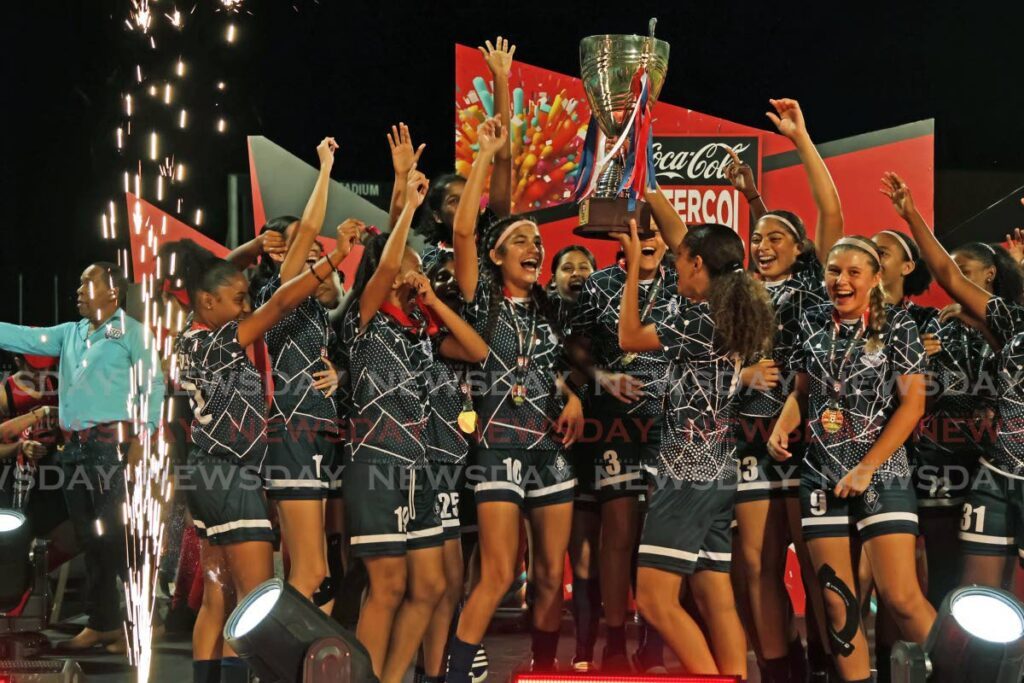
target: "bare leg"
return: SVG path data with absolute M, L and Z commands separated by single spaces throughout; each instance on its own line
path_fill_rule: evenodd
M 361 609 L 356 631 L 357 638 L 367 650 L 372 660 L 375 675 L 379 678 L 383 670 L 395 616 L 403 600 L 406 591 L 407 575 L 407 564 L 405 556 L 363 558 L 369 576 L 369 580 L 366 598 Z
M 432 616 L 445 591 L 444 546 L 418 549 L 407 552 L 407 588 L 404 599 L 396 614 L 392 625 L 390 643 L 380 683 L 400 683 L 419 649 Z
M 858 584 L 855 578 L 850 549 L 850 539 L 846 537 L 812 539 L 807 543 L 816 575 L 823 565 L 829 565 L 835 573 L 838 580 L 844 584 L 852 593 Z M 836 667 L 844 680 L 860 680 L 870 677 L 870 655 L 863 627 L 859 626 L 851 641 L 852 651 L 848 657 L 835 656 Z M 847 604 L 834 591 L 822 591 L 826 615 L 833 628 L 841 630 L 849 618 Z M 859 606 L 855 604 L 848 609 L 859 610 Z
M 683 577 L 674 573 L 649 567 L 639 567 L 638 572 L 637 603 L 643 618 L 660 633 L 662 637 L 679 659 L 687 673 L 700 674 L 715 674 L 719 673 L 714 657 L 699 626 L 680 604 L 679 598 L 683 585 Z
M 518 542 L 521 512 L 518 504 L 506 502 L 486 502 L 477 504 L 481 569 L 478 583 L 472 590 L 461 613 L 456 636 L 463 642 L 474 644 L 481 642 L 492 617 L 506 591 L 512 583 L 514 566 L 518 553 Z
M 461 543 L 460 539 L 446 540 L 443 551 L 444 558 L 445 592 L 432 617 L 423 640 L 424 670 L 428 676 L 441 676 L 444 661 L 444 656 L 449 636 L 452 619 L 459 601 L 463 594 L 463 563 Z
M 699 571 L 691 577 L 689 582 L 696 603 L 709 632 L 711 649 L 719 672 L 728 675 L 736 675 L 745 680 L 747 673 L 747 646 L 745 637 L 736 608 L 729 575 L 723 572 L 707 571 Z

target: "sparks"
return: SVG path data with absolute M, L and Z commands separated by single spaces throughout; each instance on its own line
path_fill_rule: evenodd
M 185 178 L 185 165 L 182 163 L 178 164 L 177 171 L 177 182 L 183 182 Z M 180 204 L 181 200 L 179 198 L 179 207 L 178 211 L 180 212 Z
M 185 129 L 187 125 L 187 112 L 185 109 L 181 109 L 179 116 L 179 128 Z
M 171 24 L 171 25 L 180 30 L 183 25 L 183 19 L 180 11 L 176 7 L 173 12 L 165 15 Z
M 179 59 L 176 65 L 176 71 L 175 69 L 176 74 L 179 78 L 184 77 L 185 71 L 185 64 L 179 57 Z
M 164 87 L 164 102 L 167 106 L 171 103 L 172 95 L 172 87 L 170 83 L 166 83 Z
M 125 103 L 126 115 L 131 118 L 133 111 L 133 105 L 132 96 L 128 93 L 125 97 Z
M 158 137 L 156 132 L 152 132 L 150 135 L 150 159 L 155 161 L 158 157 Z
M 123 128 L 119 127 L 116 130 L 116 145 L 118 150 L 123 149 Z
M 219 118 L 217 125 L 217 130 L 219 133 L 223 133 L 226 131 L 227 123 L 224 118 Z
M 201 208 L 196 210 L 195 217 L 195 223 L 197 227 L 202 224 L 203 213 Z
M 149 0 L 131 0 L 131 7 L 129 11 L 129 17 L 126 21 L 129 28 L 133 30 L 138 30 L 143 34 L 147 33 L 150 27 L 152 19 L 152 15 L 149 6 Z
M 220 0 L 221 8 L 226 11 L 232 13 L 236 13 L 240 11 L 242 5 L 244 0 Z
M 227 42 L 232 44 L 235 40 L 236 32 L 236 28 L 233 23 L 228 25 L 226 37 Z

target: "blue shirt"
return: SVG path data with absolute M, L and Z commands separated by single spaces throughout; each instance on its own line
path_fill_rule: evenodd
M 160 419 L 165 387 L 153 335 L 139 322 L 120 309 L 90 333 L 90 321 L 86 319 L 45 328 L 27 327 L 0 322 L 0 348 L 17 353 L 60 357 L 58 395 L 61 428 L 71 431 L 83 430 L 105 423 L 134 420 L 133 414 L 147 415 L 150 431 L 155 430 Z

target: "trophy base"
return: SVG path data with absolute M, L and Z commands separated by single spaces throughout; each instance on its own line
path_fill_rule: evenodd
M 646 239 L 654 235 L 651 229 L 651 208 L 646 202 L 637 202 L 634 211 L 629 210 L 629 199 L 625 197 L 599 198 L 592 197 L 583 201 L 579 207 L 579 226 L 572 230 L 574 234 L 585 238 L 614 240 L 616 233 L 629 233 L 629 219 L 636 219 L 640 239 Z

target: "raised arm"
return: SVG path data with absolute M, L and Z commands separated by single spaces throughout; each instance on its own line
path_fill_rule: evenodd
M 832 247 L 843 235 L 843 214 L 837 190 L 828 170 L 812 141 L 807 130 L 799 103 L 791 98 L 790 99 L 769 100 L 775 111 L 765 113 L 779 131 L 793 142 L 807 174 L 812 196 L 818 210 L 814 241 L 819 260 L 824 264 Z
M 283 284 L 300 274 L 305 266 L 308 255 L 313 243 L 320 232 L 325 218 L 331 169 L 334 161 L 334 154 L 338 147 L 333 138 L 327 137 L 316 147 L 320 165 L 319 174 L 312 193 L 303 212 L 300 222 L 280 268 L 280 279 Z
M 258 340 L 279 321 L 314 293 L 319 285 L 329 277 L 349 254 L 353 245 L 359 241 L 363 230 L 361 223 L 346 220 L 339 228 L 335 249 L 316 263 L 311 265 L 301 274 L 283 283 L 274 293 L 269 300 L 253 312 L 251 316 L 241 321 L 238 326 L 238 341 L 240 345 L 247 346 Z
M 389 226 L 393 229 L 404 207 L 405 201 L 405 190 L 410 170 L 417 165 L 420 157 L 425 148 L 425 142 L 414 149 L 408 126 L 402 122 L 397 126 L 392 126 L 391 132 L 387 134 L 395 176 L 389 211 Z
M 406 201 L 396 226 L 389 236 L 382 252 L 378 266 L 370 278 L 358 301 L 360 316 L 360 329 L 364 328 L 378 311 L 381 305 L 387 298 L 393 283 L 400 271 L 413 216 L 416 210 L 424 201 L 428 186 L 427 178 L 414 167 L 409 173 L 405 193 Z
M 964 276 L 955 262 L 937 239 L 916 208 L 909 188 L 896 173 L 888 172 L 882 178 L 882 193 L 889 197 L 898 215 L 906 221 L 926 263 L 936 280 L 950 296 L 960 304 L 971 317 L 985 322 L 987 305 L 991 296 L 987 291 L 976 285 Z
M 756 185 L 751 167 L 743 162 L 733 149 L 722 144 L 732 159 L 724 169 L 724 175 L 734 187 L 742 193 L 747 201 L 750 210 L 752 223 L 756 223 L 768 210 L 766 205 Z
M 408 275 L 407 281 L 416 288 L 424 303 L 435 314 L 451 334 L 442 341 L 439 354 L 447 358 L 473 363 L 480 363 L 486 358 L 489 348 L 487 344 L 466 321 L 443 302 L 434 292 L 427 277 L 421 273 L 413 272 Z
M 496 118 L 490 118 L 477 128 L 479 148 L 457 208 L 453 221 L 454 259 L 456 279 L 465 301 L 470 302 L 474 299 L 479 275 L 479 265 L 476 241 L 476 230 L 480 212 L 480 204 L 491 163 L 499 148 L 507 144 L 508 132 Z
M 635 221 L 630 220 L 630 236 L 617 234 L 626 256 L 627 276 L 620 307 L 618 335 L 621 349 L 627 352 L 643 352 L 660 350 L 662 346 L 654 324 L 643 324 L 640 317 L 639 300 L 639 274 L 641 255 L 641 245 Z
M 225 259 L 234 264 L 240 269 L 244 270 L 253 265 L 262 254 L 283 256 L 287 251 L 286 241 L 282 234 L 273 230 L 267 230 L 258 235 L 253 239 L 237 247 Z
M 677 253 L 678 248 L 687 234 L 687 227 L 681 216 L 673 207 L 659 187 L 646 192 L 645 198 L 651 207 L 652 215 L 669 250 L 673 255 Z
M 54 327 L 40 328 L 0 323 L 0 348 L 15 353 L 57 357 L 61 355 L 65 335 L 72 331 L 76 323 L 65 323 Z
M 494 87 L 494 114 L 499 120 L 503 130 L 510 131 L 511 112 L 509 88 L 510 71 L 516 46 L 509 46 L 508 40 L 498 36 L 493 46 L 489 40 L 480 49 L 492 74 Z M 490 185 L 489 200 L 489 208 L 500 217 L 509 216 L 512 211 L 512 160 L 510 143 L 507 138 L 496 153 Z

